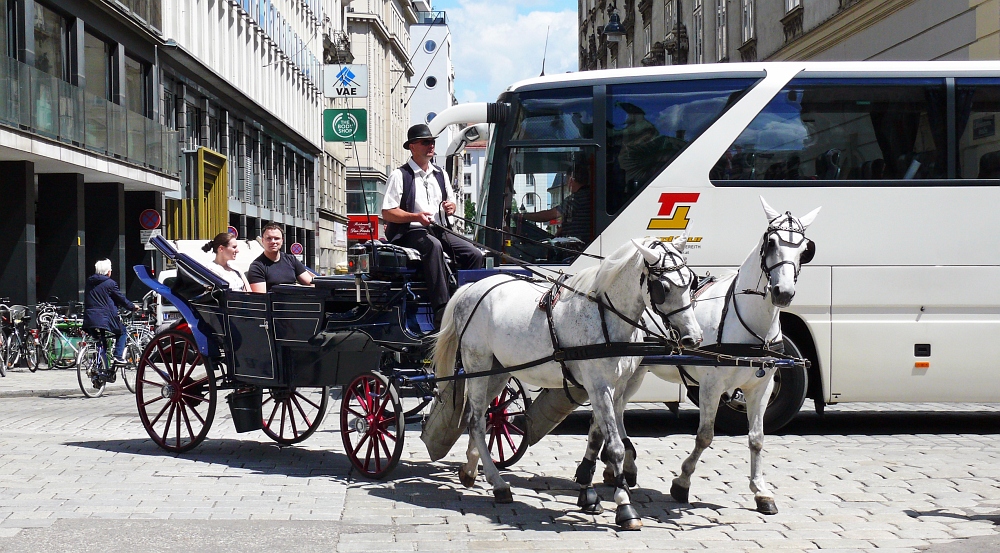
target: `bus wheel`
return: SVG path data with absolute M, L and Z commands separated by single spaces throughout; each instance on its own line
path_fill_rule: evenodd
M 792 367 L 780 367 L 775 374 L 773 388 L 764 417 L 764 433 L 773 434 L 789 423 L 793 419 L 803 406 L 808 388 L 808 374 L 804 368 Z M 730 397 L 721 399 L 715 426 L 716 431 L 721 434 L 744 435 L 748 433 L 748 424 L 744 397 L 741 390 L 737 389 Z M 803 353 L 791 337 L 786 335 L 783 339 L 786 354 L 799 358 L 803 358 Z M 697 405 L 698 401 L 698 387 L 689 387 L 687 396 Z

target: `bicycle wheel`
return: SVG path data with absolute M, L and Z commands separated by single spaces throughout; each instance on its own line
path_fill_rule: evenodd
M 81 390 L 87 398 L 93 398 L 100 397 L 103 393 L 106 387 L 106 383 L 100 371 L 106 362 L 106 359 L 102 359 L 96 347 L 88 344 L 81 348 L 76 360 L 78 379 Z
M 0 377 L 6 377 L 7 355 L 7 348 L 9 340 L 10 339 L 0 342 Z M 2 336 L 0 336 L 0 340 L 2 340 Z
M 4 343 L 4 369 L 11 369 L 19 365 L 21 357 L 20 353 L 20 348 L 16 337 L 13 334 L 8 337 Z M 4 370 L 4 376 L 7 374 Z
M 76 358 L 79 357 L 79 351 L 73 356 L 72 346 L 69 344 L 67 336 L 61 332 L 54 334 L 50 340 L 49 351 L 49 364 L 50 368 L 67 369 L 72 368 L 76 363 Z
M 136 389 L 136 384 L 137 368 L 142 356 L 142 349 L 131 343 L 127 346 L 125 359 L 128 362 L 120 367 L 122 377 L 126 387 L 130 392 L 134 394 Z
M 36 372 L 38 368 L 38 350 L 31 337 L 29 337 L 29 342 L 23 345 L 23 356 L 26 361 L 29 372 Z

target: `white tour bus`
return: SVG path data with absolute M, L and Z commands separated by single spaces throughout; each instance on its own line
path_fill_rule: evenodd
M 765 421 L 788 421 L 810 397 L 820 413 L 824 405 L 842 402 L 999 402 L 1000 394 L 1000 219 L 994 210 L 1000 205 L 1000 62 L 786 62 L 698 65 L 582 72 L 537 78 L 514 84 L 495 103 L 458 105 L 442 113 L 432 123 L 433 131 L 455 123 L 491 123 L 491 137 L 479 200 L 479 222 L 536 239 L 560 238 L 563 245 L 583 247 L 590 254 L 607 255 L 632 237 L 690 235 L 688 261 L 699 274 L 738 268 L 767 226 L 758 198 L 762 196 L 776 209 L 802 215 L 818 206 L 824 207 L 807 234 L 818 245 L 814 262 L 802 268 L 793 304 L 780 315 L 786 348 L 813 361 L 809 371 L 780 370 Z M 479 229 L 476 239 L 518 258 L 573 273 L 594 260 L 558 252 L 493 231 Z M 590 183 L 568 208 L 574 212 L 572 229 L 559 229 L 557 219 L 529 223 L 523 213 L 545 211 L 569 196 L 567 171 L 581 165 Z M 685 397 L 683 386 L 648 377 L 635 401 L 678 402 Z M 720 426 L 746 424 L 736 401 L 720 411 Z

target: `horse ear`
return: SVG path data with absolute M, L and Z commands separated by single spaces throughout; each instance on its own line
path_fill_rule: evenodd
M 643 256 L 647 264 L 656 264 L 659 260 L 659 254 L 651 249 L 644 246 L 636 240 L 632 239 L 632 243 Z
M 766 215 L 769 222 L 773 220 L 778 217 L 780 213 L 773 209 L 766 201 L 761 195 L 760 200 Z
M 802 217 L 799 220 L 802 225 L 804 229 L 808 228 L 814 221 L 819 211 L 821 210 L 822 206 L 820 206 Z
M 678 252 L 683 254 L 689 237 L 686 229 L 681 235 L 677 237 L 672 241 L 672 245 Z

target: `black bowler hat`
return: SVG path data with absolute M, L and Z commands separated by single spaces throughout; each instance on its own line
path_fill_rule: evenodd
M 404 149 L 408 149 L 411 142 L 422 139 L 436 139 L 437 137 L 432 134 L 427 124 L 417 124 L 412 126 L 408 130 L 408 136 L 407 141 L 403 143 Z

